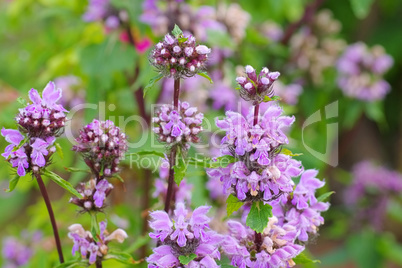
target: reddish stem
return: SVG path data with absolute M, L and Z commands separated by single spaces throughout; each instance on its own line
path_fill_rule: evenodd
M 164 210 L 168 213 L 170 208 L 170 204 L 172 199 L 173 193 L 174 183 L 174 169 L 176 157 L 176 146 L 171 147 L 171 151 L 169 157 L 169 163 L 170 167 L 169 171 L 168 186 L 167 193 L 165 202 L 165 206 Z
M 262 235 L 261 233 L 257 233 L 255 230 L 255 236 L 254 240 L 257 252 L 260 252 L 261 251 L 262 239 Z
M 256 104 L 254 107 L 254 118 L 253 125 L 257 125 L 258 124 L 259 114 L 259 104 Z
M 34 173 L 34 174 L 36 178 L 42 195 L 46 205 L 48 211 L 52 226 L 55 240 L 58 253 L 59 257 L 60 263 L 64 263 L 64 259 L 59 235 L 53 211 L 49 197 L 45 186 L 40 174 L 38 173 Z
M 173 101 L 174 103 L 174 107 L 178 112 L 178 106 L 180 90 L 180 79 L 178 78 L 174 80 L 174 97 Z

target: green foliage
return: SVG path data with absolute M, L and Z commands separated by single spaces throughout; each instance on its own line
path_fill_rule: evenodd
M 181 264 L 186 265 L 187 265 L 193 260 L 197 257 L 197 255 L 193 253 L 189 254 L 191 255 L 185 256 L 183 255 L 179 256 L 179 260 Z
M 352 9 L 354 13 L 357 18 L 362 19 L 366 17 L 368 15 L 374 0 L 350 0 L 350 2 Z
M 178 153 L 177 161 L 175 166 L 174 167 L 174 179 L 178 187 L 186 174 L 187 169 L 188 165 L 185 160 L 182 154 L 180 153 Z
M 226 201 L 227 207 L 227 217 L 231 216 L 234 212 L 238 210 L 242 207 L 244 203 L 240 201 L 237 197 L 231 194 L 232 195 L 229 195 Z
M 268 204 L 264 204 L 262 201 L 254 202 L 253 203 L 249 213 L 247 217 L 246 224 L 248 226 L 252 229 L 258 233 L 262 233 L 265 228 L 267 227 L 269 219 L 273 215 L 272 212 L 272 208 L 273 207 Z
M 183 35 L 183 33 L 179 26 L 175 24 L 173 31 L 172 29 L 172 34 L 177 38 L 178 38 Z
M 21 176 L 16 175 L 15 177 L 10 180 L 9 184 L 9 188 L 4 190 L 6 191 L 4 192 L 12 192 L 16 187 L 19 181 L 20 177 Z
M 316 263 L 320 263 L 320 261 L 318 260 L 313 260 L 311 259 L 302 252 L 303 253 L 301 253 L 294 258 L 293 257 L 293 261 L 297 264 L 305 264 Z
M 199 72 L 196 74 L 198 75 L 205 78 L 212 84 L 213 84 L 212 78 L 209 76 L 207 72 L 203 71 Z
M 143 91 L 144 93 L 144 98 L 145 96 L 150 89 L 155 85 L 155 83 L 162 79 L 164 77 L 163 74 L 159 74 L 157 75 L 151 79 L 145 87 Z
M 84 267 L 88 267 L 89 263 L 88 264 L 88 260 L 82 259 L 75 259 L 77 260 L 73 260 L 67 261 L 62 264 L 57 265 L 55 268 L 67 268 Z
M 64 154 L 62 148 L 59 143 L 55 143 L 56 151 L 56 152 L 63 161 L 64 158 Z
M 335 191 L 331 191 L 326 193 L 325 193 L 318 197 L 317 200 L 318 202 L 322 202 L 326 200 L 328 198 L 333 194 L 335 193 Z
M 300 156 L 304 154 L 300 153 L 292 153 L 289 149 L 283 148 L 281 150 L 282 155 L 283 154 L 288 155 L 293 157 L 294 156 Z
M 129 253 L 116 251 L 113 250 L 109 250 L 108 254 L 105 256 L 104 257 L 105 260 L 108 260 L 112 259 L 116 260 L 121 263 L 130 265 L 137 264 L 141 263 L 143 261 L 136 261 Z
M 275 96 L 269 97 L 270 96 L 265 96 L 263 102 L 278 101 L 282 100 L 281 99 L 279 96 Z
M 58 175 L 51 171 L 45 169 L 43 172 L 43 174 L 51 179 L 60 186 L 72 194 L 79 198 L 82 198 L 81 194 L 79 194 L 75 188 L 68 182 L 63 179 Z

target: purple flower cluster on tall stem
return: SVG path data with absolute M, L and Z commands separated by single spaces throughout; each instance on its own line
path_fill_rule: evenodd
M 83 16 L 83 20 L 88 22 L 97 21 L 103 21 L 103 22 L 108 30 L 112 30 L 118 28 L 128 20 L 128 16 L 127 12 L 123 10 L 119 10 L 115 8 L 111 5 L 110 0 L 89 0 L 86 13 Z
M 359 42 L 349 46 L 338 60 L 337 67 L 339 75 L 338 78 L 338 85 L 347 96 L 365 101 L 374 101 L 383 99 L 390 89 L 390 85 L 382 77 L 393 64 L 393 60 L 392 57 L 386 54 L 383 47 L 378 45 L 371 48 L 368 48 L 366 44 Z
M 180 93 L 180 79 L 194 76 L 204 68 L 206 61 L 211 50 L 204 45 L 197 45 L 194 36 L 184 36 L 176 25 L 174 32 L 174 36 L 167 34 L 163 42 L 159 42 L 151 52 L 150 57 L 150 62 L 160 74 L 166 77 L 172 77 L 174 80 L 173 101 L 173 105 L 164 105 L 157 111 L 153 121 L 157 126 L 152 130 L 157 134 L 159 141 L 169 143 L 169 151 L 168 155 L 169 167 L 168 187 L 166 195 L 165 206 L 165 211 L 169 212 L 171 201 L 173 196 L 174 184 L 174 167 L 176 164 L 176 156 L 182 152 L 180 151 L 189 149 L 189 142 L 199 142 L 198 134 L 202 131 L 201 122 L 202 124 L 203 114 L 198 112 L 196 107 L 190 107 L 189 103 L 179 101 Z
M 220 259 L 219 246 L 222 240 L 222 236 L 209 229 L 210 218 L 206 215 L 210 208 L 207 206 L 202 206 L 195 209 L 191 215 L 185 207 L 184 203 L 177 203 L 172 220 L 165 211 L 155 211 L 150 214 L 151 217 L 150 226 L 154 231 L 150 233 L 150 237 L 156 241 L 158 246 L 153 250 L 153 254 L 147 258 L 149 268 L 154 268 L 187 267 L 191 268 L 200 267 L 219 267 L 216 263 L 216 259 Z M 191 253 L 197 256 L 186 265 L 180 265 L 179 256 L 189 256 Z
M 1 135 L 5 137 L 6 141 L 10 143 L 6 148 L 2 156 L 6 158 L 17 171 L 18 176 L 24 176 L 28 173 L 32 173 L 36 179 L 48 210 L 59 256 L 60 262 L 64 263 L 60 240 L 55 219 L 46 188 L 41 176 L 41 172 L 49 165 L 51 157 L 56 150 L 54 145 L 56 138 L 63 133 L 66 120 L 66 115 L 67 111 L 62 105 L 58 103 L 62 96 L 62 90 L 57 88 L 53 82 L 49 82 L 44 89 L 41 96 L 36 89 L 29 90 L 29 98 L 32 103 L 28 103 L 24 108 L 19 109 L 19 112 L 15 119 L 19 129 L 17 130 L 2 128 Z

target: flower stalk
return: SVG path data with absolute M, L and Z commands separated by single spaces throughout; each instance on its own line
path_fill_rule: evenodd
M 49 197 L 45 186 L 41 176 L 38 172 L 34 172 L 34 174 L 38 183 L 40 190 L 46 205 L 49 215 L 51 223 L 53 230 L 55 240 L 58 253 L 59 257 L 60 263 L 64 263 L 64 259 L 59 235 L 58 230 L 53 211 Z

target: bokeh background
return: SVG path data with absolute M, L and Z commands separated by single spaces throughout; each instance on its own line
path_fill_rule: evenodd
M 327 183 L 322 192 L 333 191 L 330 210 L 324 214 L 326 223 L 307 248 L 312 257 L 322 262 L 310 267 L 402 267 L 402 174 L 402 59 L 402 2 L 398 0 L 345 0 L 341 1 L 301 0 L 231 1 L 215 0 L 170 1 L 110 0 L 108 13 L 102 17 L 87 17 L 88 2 L 84 0 L 1 0 L 0 5 L 0 127 L 15 128 L 14 117 L 21 105 L 17 98 L 26 99 L 29 88 L 42 90 L 50 79 L 64 90 L 64 104 L 70 110 L 80 104 L 98 104 L 99 109 L 87 109 L 76 112 L 70 121 L 73 135 L 83 125 L 100 116 L 99 110 L 118 124 L 133 115 L 139 115 L 147 121 L 151 117 L 151 104 L 170 102 L 172 86 L 168 81 L 162 81 L 149 90 L 144 102 L 141 92 L 155 73 L 148 62 L 149 49 L 177 24 L 214 50 L 208 69 L 215 82 L 212 86 L 205 78 L 190 79 L 183 84 L 184 98 L 203 112 L 215 131 L 214 118 L 224 115 L 225 110 L 247 109 L 247 105 L 241 102 L 236 91 L 235 77 L 249 64 L 259 69 L 265 66 L 281 72 L 280 82 L 274 87 L 287 114 L 296 116 L 296 122 L 289 133 L 291 140 L 289 150 L 304 154 L 298 157 L 306 168 L 316 168 Z M 47 212 L 35 180 L 26 175 L 12 193 L 0 191 L 0 235 L 3 251 L 11 244 L 26 254 L 24 258 L 30 261 L 22 267 L 52 267 L 58 260 Z M 120 247 L 138 259 L 149 255 L 152 244 L 146 232 L 146 211 L 160 208 L 161 204 L 153 196 L 155 179 L 159 176 L 157 166 L 152 162 L 147 170 L 131 164 L 128 156 L 123 162 L 121 176 L 125 183 L 115 180 L 110 206 L 106 211 L 110 226 L 124 228 L 130 236 Z M 392 56 L 392 66 L 380 74 L 369 73 L 369 81 L 384 80 L 389 83 L 389 91 L 374 100 L 360 99 L 337 82 L 345 71 L 338 61 L 351 45 L 360 41 L 369 48 L 378 45 L 373 53 Z M 65 257 L 71 258 L 72 243 L 67 237 L 67 227 L 75 222 L 90 226 L 90 218 L 77 212 L 77 207 L 68 203 L 70 195 L 51 181 L 46 181 L 58 223 Z M 217 228 L 222 227 L 222 212 L 225 208 L 224 201 L 212 193 L 213 185 L 202 169 L 190 168 L 186 176 L 193 187 L 191 206 L 213 204 Z M 64 137 L 59 140 L 64 153 L 53 157 L 52 170 L 74 185 L 87 179 L 87 173 L 68 172 L 67 167 L 82 168 L 86 165 L 71 149 L 72 143 Z M 152 149 L 153 136 L 138 121 L 128 121 L 124 129 L 133 143 L 147 136 L 144 146 L 132 146 L 129 153 Z M 14 175 L 9 165 L 4 160 L 0 164 L 0 189 L 7 189 L 10 180 Z M 323 119 L 302 129 L 305 120 L 318 111 Z M 326 119 L 325 106 L 335 103 L 336 117 Z M 0 261 L 4 267 L 17 267 L 3 254 Z M 104 267 L 126 267 L 114 261 L 107 261 Z M 211 146 L 200 151 L 213 156 L 217 150 Z M 0 138 L 0 150 L 5 149 L 5 140 Z M 108 20 L 111 15 L 117 16 L 120 21 Z M 316 158 L 310 151 L 321 153 L 322 157 Z M 327 127 L 336 123 L 337 129 Z M 207 132 L 203 140 L 210 140 Z

